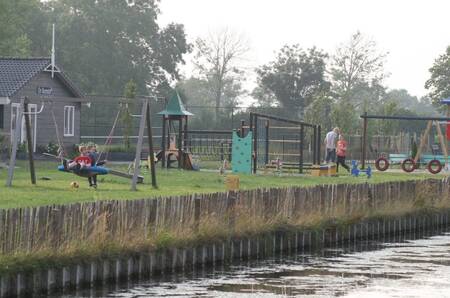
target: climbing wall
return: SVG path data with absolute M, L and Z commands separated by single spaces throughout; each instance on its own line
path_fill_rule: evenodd
M 232 158 L 231 162 L 232 166 L 232 173 L 240 173 L 251 174 L 252 170 L 252 133 L 251 131 L 243 138 L 239 137 L 236 132 L 233 132 L 232 141 Z

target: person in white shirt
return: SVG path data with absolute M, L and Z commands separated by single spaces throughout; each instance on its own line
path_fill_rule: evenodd
M 327 163 L 331 161 L 332 162 L 336 162 L 336 145 L 339 133 L 339 128 L 335 127 L 333 130 L 327 133 L 324 141 L 325 145 L 326 154 L 325 161 Z

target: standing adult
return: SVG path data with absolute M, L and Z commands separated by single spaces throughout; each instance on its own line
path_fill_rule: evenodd
M 326 155 L 325 159 L 326 163 L 330 162 L 336 162 L 336 145 L 339 133 L 339 128 L 336 126 L 333 130 L 327 133 L 324 141 L 325 145 Z

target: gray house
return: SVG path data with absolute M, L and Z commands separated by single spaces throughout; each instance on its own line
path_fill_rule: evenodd
M 80 142 L 80 114 L 81 104 L 87 102 L 83 95 L 57 66 L 52 66 L 50 58 L 0 58 L 0 131 L 7 136 L 14 136 L 15 125 L 20 99 L 25 96 L 29 103 L 29 112 L 36 112 L 35 116 L 30 114 L 33 145 L 34 151 L 40 146 L 46 146 L 50 141 L 57 144 L 56 127 L 58 128 L 60 138 L 66 148 Z M 21 143 L 26 140 L 25 126 L 22 122 Z M 56 126 L 52 114 L 52 109 L 56 122 Z

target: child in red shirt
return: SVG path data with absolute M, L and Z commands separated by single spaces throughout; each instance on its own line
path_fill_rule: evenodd
M 341 165 L 349 172 L 350 172 L 350 168 L 345 163 L 347 146 L 347 142 L 345 140 L 343 135 L 341 133 L 339 136 L 339 139 L 337 143 L 337 150 L 336 154 L 337 156 L 337 160 L 336 171 L 338 171 L 339 167 L 339 165 Z
M 86 167 L 90 167 L 92 163 L 92 161 L 88 154 L 87 148 L 84 146 L 79 146 L 79 148 L 80 156 L 76 157 L 74 160 L 70 161 L 64 160 L 63 163 L 65 169 L 71 171 L 79 171 L 85 168 Z

